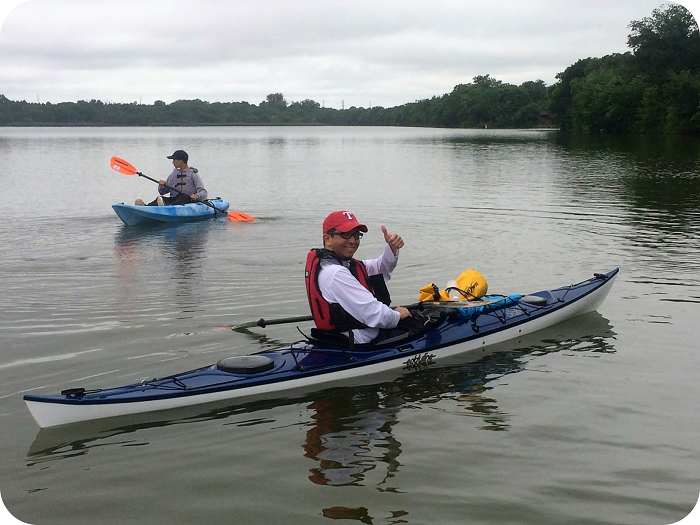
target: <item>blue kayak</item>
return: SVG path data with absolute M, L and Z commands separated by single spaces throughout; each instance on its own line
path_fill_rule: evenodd
M 225 357 L 216 363 L 198 369 L 119 387 L 103 389 L 69 388 L 56 395 L 25 395 L 24 399 L 35 420 L 43 428 L 112 417 L 125 416 L 216 402 L 231 406 L 255 399 L 289 395 L 291 391 L 315 389 L 360 377 L 392 370 L 407 372 L 429 369 L 441 361 L 462 354 L 482 355 L 486 347 L 512 340 L 594 310 L 604 301 L 618 273 L 616 269 L 578 283 L 530 294 L 490 297 L 476 305 L 462 306 L 458 302 L 440 303 L 419 303 L 420 308 L 412 313 L 419 319 L 419 330 L 374 344 L 353 345 L 336 339 L 340 334 L 318 333 L 312 329 L 306 339 L 274 349 L 248 355 Z
M 225 216 L 229 206 L 229 201 L 217 198 L 208 201 L 212 206 L 202 203 L 192 203 L 183 205 L 147 206 L 128 205 L 123 203 L 112 205 L 113 209 L 122 221 L 128 226 L 152 225 L 168 223 L 177 223 L 190 222 L 213 218 L 217 216 Z

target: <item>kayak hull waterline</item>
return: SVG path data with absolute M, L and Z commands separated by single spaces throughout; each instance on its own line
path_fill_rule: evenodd
M 213 365 L 175 375 L 116 388 L 87 391 L 81 388 L 68 389 L 59 395 L 25 395 L 24 399 L 35 420 L 43 428 L 85 421 L 159 411 L 231 400 L 233 405 L 259 398 L 281 397 L 293 390 L 303 390 L 363 376 L 398 369 L 408 371 L 427 369 L 444 359 L 508 341 L 546 328 L 598 308 L 609 293 L 619 269 L 603 274 L 596 274 L 591 279 L 560 288 L 533 293 L 521 299 L 505 300 L 489 310 L 452 309 L 457 315 L 448 315 L 427 331 L 411 339 L 402 340 L 394 346 L 343 348 L 314 341 L 303 341 L 250 355 L 231 357 L 232 367 L 225 358 Z
M 152 225 L 168 223 L 179 223 L 190 222 L 213 218 L 217 216 L 225 216 L 229 206 L 229 202 L 222 199 L 213 199 L 209 201 L 217 210 L 212 207 L 202 203 L 191 203 L 183 205 L 147 206 L 128 205 L 123 203 L 111 205 L 115 212 L 125 224 L 131 226 Z

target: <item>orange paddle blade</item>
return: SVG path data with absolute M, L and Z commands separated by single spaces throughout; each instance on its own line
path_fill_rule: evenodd
M 251 222 L 256 220 L 256 218 L 250 215 L 244 213 L 242 212 L 235 211 L 231 212 L 227 212 L 230 221 L 241 222 Z
M 133 165 L 126 161 L 118 157 L 112 157 L 111 162 L 111 168 L 116 171 L 117 171 L 126 175 L 134 175 L 138 173 L 138 171 Z

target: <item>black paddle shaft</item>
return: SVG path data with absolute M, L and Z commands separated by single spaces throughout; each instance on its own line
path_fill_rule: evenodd
M 231 329 L 235 331 L 252 327 L 257 326 L 263 328 L 267 326 L 272 325 L 291 323 L 298 322 L 309 321 L 313 320 L 313 316 L 310 315 L 306 316 L 301 316 L 268 320 L 262 318 L 257 321 L 252 321 L 237 325 L 232 326 Z
M 262 318 L 255 324 L 258 326 L 264 328 L 269 325 L 281 324 L 308 321 L 313 320 L 313 316 L 309 315 L 307 316 L 302 316 L 294 317 L 272 320 L 266 320 Z

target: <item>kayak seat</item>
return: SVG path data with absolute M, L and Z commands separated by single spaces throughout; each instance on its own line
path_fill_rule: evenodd
M 412 316 L 401 320 L 398 326 L 393 329 L 381 329 L 378 337 L 372 342 L 352 345 L 353 351 L 370 351 L 399 345 L 402 342 L 417 337 L 443 321 L 448 316 L 443 310 L 435 310 L 431 311 L 410 309 Z M 350 340 L 346 335 L 340 332 L 323 330 L 316 328 L 312 328 L 307 339 L 312 343 L 321 346 L 350 349 Z
M 311 328 L 309 340 L 315 343 L 320 343 L 343 347 L 347 347 L 349 344 L 349 337 L 340 332 L 323 330 L 316 328 Z M 361 346 L 360 344 L 355 346 Z
M 355 342 L 352 346 L 352 351 L 368 351 L 395 345 L 395 344 L 408 339 L 414 335 L 408 331 L 397 328 L 396 329 L 380 330 L 380 335 L 373 342 L 359 344 Z M 350 349 L 350 339 L 343 333 L 312 328 L 310 337 L 307 337 L 309 342 L 317 345 L 331 348 Z

